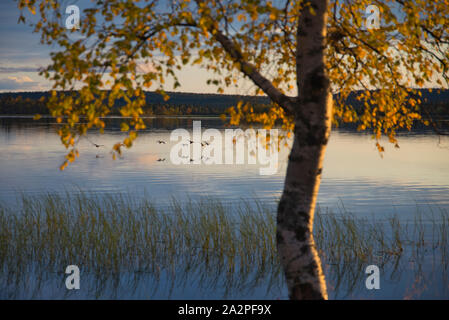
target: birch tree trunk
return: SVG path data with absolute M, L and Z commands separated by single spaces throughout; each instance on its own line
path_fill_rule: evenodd
M 313 238 L 313 225 L 315 205 L 321 177 L 323 159 L 331 127 L 332 99 L 329 88 L 329 82 L 325 69 L 324 55 L 327 16 L 326 11 L 328 0 L 311 0 L 311 7 L 304 8 L 299 19 L 296 56 L 297 70 L 298 98 L 294 106 L 295 118 L 294 140 L 289 159 L 283 193 L 278 207 L 277 224 L 277 245 L 287 282 L 290 299 L 328 299 L 324 276 Z

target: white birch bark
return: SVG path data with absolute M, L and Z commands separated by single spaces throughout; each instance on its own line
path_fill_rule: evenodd
M 288 112 L 294 114 L 295 124 L 294 140 L 289 160 L 283 192 L 278 209 L 277 224 L 277 244 L 291 299 L 327 299 L 326 284 L 312 234 L 315 205 L 321 177 L 323 159 L 331 127 L 332 99 L 329 89 L 329 81 L 325 71 L 324 56 L 328 0 L 310 0 L 310 6 L 303 9 L 299 18 L 297 37 L 296 63 L 297 73 L 298 97 L 294 98 L 284 95 L 252 65 L 243 59 L 243 55 L 233 41 L 218 30 L 211 30 L 217 40 L 235 61 L 240 63 L 241 72 L 247 76 L 271 98 Z
M 327 0 L 311 0 L 311 6 L 315 14 L 308 8 L 303 9 L 299 21 L 297 37 L 297 71 L 298 97 L 295 107 L 295 136 L 288 164 L 283 194 L 278 208 L 277 227 L 277 242 L 278 250 L 284 270 L 291 299 L 328 299 L 324 276 L 313 238 L 313 223 L 316 200 L 320 182 L 322 169 L 322 164 L 331 126 L 332 100 L 329 89 L 329 81 L 325 71 L 324 54 L 326 31 L 326 16 Z

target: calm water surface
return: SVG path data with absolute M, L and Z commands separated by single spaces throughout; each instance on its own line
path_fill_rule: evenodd
M 104 194 L 128 191 L 149 196 L 161 204 L 172 196 L 180 199 L 187 197 L 215 196 L 227 201 L 234 201 L 246 196 L 255 197 L 269 201 L 280 197 L 285 176 L 287 153 L 286 147 L 280 153 L 278 171 L 273 175 L 263 176 L 259 174 L 260 165 L 211 165 L 199 164 L 175 165 L 170 163 L 170 148 L 177 142 L 170 142 L 170 132 L 177 127 L 192 130 L 192 119 L 147 119 L 149 129 L 141 133 L 132 148 L 125 151 L 123 158 L 113 161 L 110 152 L 112 146 L 124 136 L 118 128 L 119 119 L 112 122 L 112 127 L 102 135 L 91 133 L 88 139 L 81 139 L 78 146 L 81 157 L 61 173 L 58 168 L 63 161 L 66 151 L 55 132 L 58 126 L 53 119 L 42 119 L 38 122 L 28 118 L 0 118 L 0 200 L 9 203 L 15 199 L 18 191 L 33 194 L 65 190 L 73 192 L 84 190 Z M 399 137 L 400 149 L 395 149 L 385 141 L 386 152 L 383 157 L 379 156 L 370 135 L 342 130 L 333 130 L 326 154 L 322 182 L 318 199 L 319 206 L 339 210 L 343 207 L 357 215 L 377 215 L 398 213 L 405 218 L 416 212 L 417 207 L 431 205 L 449 209 L 449 138 L 439 140 L 431 131 L 405 134 Z M 199 119 L 203 129 L 212 127 L 224 130 L 220 119 Z M 104 145 L 97 149 L 91 142 Z M 158 144 L 157 140 L 165 140 L 167 144 Z
M 208 196 L 216 197 L 225 202 L 237 202 L 243 197 L 257 198 L 272 204 L 281 196 L 285 174 L 288 148 L 281 149 L 277 174 L 265 176 L 259 174 L 260 165 L 212 165 L 198 164 L 175 165 L 170 162 L 170 150 L 176 142 L 169 141 L 172 129 L 183 128 L 192 131 L 192 118 L 147 119 L 148 130 L 141 132 L 133 147 L 125 152 L 122 158 L 113 161 L 110 152 L 113 145 L 125 136 L 119 129 L 120 119 L 112 120 L 106 134 L 91 133 L 78 144 L 81 157 L 62 172 L 58 168 L 63 161 L 66 151 L 55 132 L 59 125 L 49 118 L 35 121 L 29 118 L 16 118 L 0 117 L 0 201 L 13 208 L 19 193 L 37 195 L 49 192 L 72 192 L 88 191 L 101 195 L 131 192 L 135 195 L 149 197 L 159 205 L 168 204 L 172 196 L 178 200 Z M 371 135 L 340 129 L 332 132 L 326 155 L 322 182 L 318 199 L 319 206 L 335 212 L 351 213 L 357 217 L 383 218 L 395 213 L 400 219 L 411 220 L 418 213 L 426 213 L 430 208 L 449 211 L 449 138 L 440 139 L 429 130 L 399 135 L 400 149 L 395 149 L 385 141 L 386 153 L 380 158 Z M 129 273 L 122 273 L 119 280 L 107 279 L 99 282 L 95 277 L 87 281 L 89 289 L 69 294 L 63 286 L 65 274 L 38 276 L 32 271 L 22 279 L 23 285 L 0 294 L 0 298 L 16 297 L 22 298 L 154 298 L 199 299 L 203 298 L 262 299 L 287 299 L 285 284 L 279 276 L 273 276 L 278 280 L 274 285 L 264 278 L 247 292 L 238 286 L 232 294 L 223 287 L 206 283 L 202 275 L 191 274 L 186 281 L 172 285 L 170 271 L 162 271 L 157 280 L 150 275 L 137 278 L 131 269 Z M 362 268 L 353 274 L 323 261 L 324 270 L 328 283 L 330 298 L 447 298 L 449 293 L 447 268 L 438 263 L 430 263 L 430 255 L 420 259 L 428 264 L 418 266 L 414 260 L 402 259 L 400 267 L 391 265 L 382 271 L 382 290 L 367 291 L 364 285 L 365 275 Z M 221 120 L 210 118 L 201 118 L 202 127 L 224 130 Z M 434 261 L 448 261 L 439 255 Z M 0 278 L 0 282 L 8 281 L 6 276 Z M 93 143 L 105 145 L 97 148 Z M 167 144 L 157 144 L 161 139 Z M 40 282 L 43 276 L 47 280 Z

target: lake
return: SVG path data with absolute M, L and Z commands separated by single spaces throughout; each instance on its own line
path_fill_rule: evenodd
M 174 165 L 170 163 L 170 149 L 176 142 L 170 142 L 170 134 L 173 129 L 180 128 L 192 129 L 192 118 L 147 119 L 148 129 L 141 133 L 131 149 L 125 151 L 123 158 L 113 161 L 110 152 L 114 144 L 124 137 L 117 125 L 103 134 L 89 133 L 89 141 L 83 138 L 78 145 L 81 157 L 62 172 L 58 169 L 64 159 L 66 152 L 55 132 L 58 125 L 53 119 L 42 119 L 36 122 L 29 118 L 13 118 L 1 117 L 0 125 L 0 200 L 10 202 L 18 192 L 37 194 L 45 192 L 66 190 L 76 192 L 80 189 L 105 194 L 126 191 L 148 194 L 159 201 L 164 201 L 171 196 L 179 198 L 187 197 L 215 196 L 225 200 L 234 201 L 246 196 L 251 196 L 270 201 L 280 197 L 286 168 L 287 151 L 284 147 L 279 156 L 279 168 L 276 174 L 264 176 L 259 174 L 260 165 L 254 164 L 215 165 L 195 164 Z M 385 140 L 385 155 L 380 156 L 370 135 L 342 129 L 333 130 L 326 154 L 318 202 L 321 207 L 338 208 L 343 204 L 347 210 L 357 215 L 378 215 L 396 213 L 405 218 L 416 211 L 416 206 L 432 205 L 449 209 L 449 139 L 442 137 L 441 141 L 431 130 L 399 135 L 400 149 L 395 149 Z M 222 120 L 205 118 L 201 120 L 202 129 L 211 128 L 223 129 Z M 157 140 L 164 140 L 167 144 L 158 144 Z M 91 142 L 105 146 L 96 148 Z M 163 162 L 156 160 L 166 158 Z
M 147 129 L 140 133 L 132 148 L 124 151 L 123 157 L 113 160 L 110 152 L 113 145 L 125 136 L 119 129 L 120 119 L 110 119 L 108 128 L 103 135 L 93 132 L 78 142 L 80 157 L 63 171 L 58 170 L 63 161 L 66 151 L 55 132 L 59 126 L 53 118 L 43 118 L 37 121 L 27 117 L 0 117 L 0 200 L 5 206 L 14 207 L 19 194 L 38 196 L 47 193 L 78 193 L 82 191 L 97 195 L 114 195 L 120 193 L 130 193 L 137 197 L 149 198 L 162 207 L 168 205 L 173 198 L 183 201 L 213 197 L 227 203 L 238 203 L 243 198 L 255 198 L 273 207 L 282 192 L 289 147 L 281 147 L 276 173 L 271 175 L 260 175 L 260 164 L 214 164 L 210 165 L 189 163 L 176 165 L 170 162 L 170 150 L 178 142 L 169 140 L 173 129 L 184 128 L 191 132 L 194 121 L 201 121 L 202 129 L 215 128 L 222 132 L 225 128 L 221 120 L 216 118 L 146 118 Z M 357 218 L 374 218 L 380 221 L 394 214 L 402 221 L 413 221 L 418 215 L 432 211 L 449 211 L 449 138 L 439 138 L 430 129 L 398 134 L 399 150 L 384 140 L 385 152 L 381 157 L 370 135 L 353 130 L 341 128 L 333 130 L 326 154 L 318 202 L 320 210 L 352 215 Z M 379 293 L 367 292 L 359 280 L 357 288 L 349 293 L 347 284 L 337 293 L 330 292 L 330 298 L 394 298 L 403 297 L 415 279 L 413 273 L 405 273 L 400 280 L 392 276 L 389 270 L 390 281 L 384 283 L 388 289 Z M 155 298 L 220 298 L 223 294 L 222 289 L 199 290 L 195 284 L 191 284 L 183 291 L 169 293 L 171 288 L 156 291 Z M 287 298 L 282 282 L 273 292 L 264 284 L 258 284 L 252 294 L 236 292 L 227 296 L 231 298 Z M 145 287 L 154 281 L 145 277 L 131 294 L 126 288 L 130 275 L 119 283 L 118 298 L 148 298 Z M 55 287 L 61 276 L 44 284 L 41 292 L 34 296 L 48 298 L 61 297 Z M 434 280 L 439 285 L 421 296 L 432 298 L 447 297 L 447 281 Z M 19 297 L 29 297 L 27 289 L 23 289 Z M 327 265 L 325 272 L 329 279 L 335 279 L 329 273 Z M 80 294 L 71 298 L 94 297 Z M 407 270 L 415 270 L 406 260 Z M 32 273 L 27 283 L 33 287 Z M 424 270 L 434 267 L 427 264 Z

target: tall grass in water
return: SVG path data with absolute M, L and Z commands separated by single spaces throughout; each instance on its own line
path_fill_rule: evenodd
M 164 271 L 172 270 L 175 275 L 199 276 L 203 285 L 218 285 L 227 288 L 254 286 L 270 277 L 275 278 L 279 275 L 279 266 L 276 260 L 274 241 L 274 217 L 261 203 L 244 201 L 237 206 L 227 206 L 215 199 L 205 199 L 181 203 L 174 199 L 168 207 L 157 208 L 146 199 L 140 202 L 128 194 L 113 196 L 96 196 L 81 193 L 73 196 L 52 194 L 36 197 L 23 196 L 18 205 L 19 211 L 4 207 L 0 207 L 0 258 L 1 278 L 18 282 L 31 268 L 34 272 L 61 273 L 67 265 L 76 264 L 83 270 L 97 275 L 114 277 L 126 272 L 147 273 L 157 276 Z
M 193 280 L 206 290 L 220 290 L 225 297 L 232 297 L 233 293 L 263 287 L 271 297 L 285 297 L 281 268 L 276 255 L 275 232 L 275 206 L 252 199 L 233 204 L 226 204 L 216 199 L 206 198 L 197 201 L 189 200 L 182 203 L 174 198 L 169 206 L 159 207 L 147 200 L 138 200 L 128 193 L 112 196 L 98 196 L 80 193 L 75 195 L 48 194 L 44 196 L 22 196 L 16 208 L 0 206 L 0 291 L 3 298 L 15 298 L 20 289 L 39 291 L 39 286 L 32 289 L 25 288 L 23 283 L 30 272 L 43 281 L 55 274 L 63 280 L 65 267 L 72 264 L 78 265 L 84 274 L 90 275 L 94 292 L 91 297 L 104 296 L 104 290 L 110 290 L 114 283 L 119 284 L 124 274 L 131 275 L 135 286 L 141 277 L 151 277 L 153 283 L 160 281 L 170 282 L 173 286 Z M 356 289 L 365 278 L 364 267 L 369 264 L 374 264 L 394 270 L 398 269 L 404 256 L 419 263 L 428 258 L 430 252 L 447 271 L 448 243 L 447 232 L 449 216 L 445 210 L 431 217 L 419 218 L 412 222 L 404 222 L 395 217 L 383 221 L 358 219 L 346 212 L 340 215 L 323 212 L 318 212 L 315 224 L 315 234 L 316 244 L 323 261 L 330 290 L 346 293 Z

